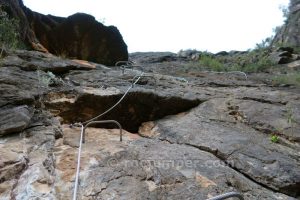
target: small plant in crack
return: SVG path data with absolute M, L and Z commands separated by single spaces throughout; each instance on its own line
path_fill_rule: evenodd
M 51 76 L 47 76 L 41 73 L 43 72 L 41 70 L 37 70 L 37 74 L 38 80 L 40 86 L 45 87 L 47 88 L 49 85 L 51 81 Z
M 286 112 L 286 116 L 287 122 L 290 127 L 289 128 L 292 133 L 292 137 L 294 137 L 295 136 L 293 132 L 296 131 L 294 132 L 298 132 L 294 129 L 297 122 L 294 115 L 293 110 L 290 104 L 287 108 Z
M 57 77 L 53 73 L 49 71 L 46 73 L 39 69 L 35 72 L 37 72 L 38 84 L 38 97 L 37 106 L 40 107 L 44 108 L 43 99 L 43 92 L 46 88 L 47 91 L 49 87 L 50 86 L 63 85 L 64 83 L 64 82 L 61 78 Z M 45 89 L 43 89 L 44 87 Z
M 272 141 L 270 142 L 277 143 L 279 142 L 279 136 L 274 134 L 273 133 L 270 139 Z
M 287 111 L 286 115 L 288 124 L 292 125 L 292 124 L 296 122 L 296 120 L 294 118 L 293 111 L 290 105 L 287 109 Z
M 61 78 L 57 77 L 53 73 L 49 71 L 45 74 L 44 73 L 43 75 L 41 70 L 37 70 L 38 81 L 39 81 L 40 86 L 48 88 L 50 86 L 56 85 L 60 85 L 64 84 L 64 82 Z

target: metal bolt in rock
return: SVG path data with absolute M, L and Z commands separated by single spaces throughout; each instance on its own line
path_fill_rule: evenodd
M 83 130 L 82 144 L 83 143 L 85 143 L 85 131 L 88 126 L 95 124 L 104 124 L 111 123 L 115 124 L 119 127 L 120 133 L 120 141 L 122 141 L 122 127 L 119 122 L 118 122 L 115 120 L 103 120 L 101 121 L 93 121 L 86 124 Z

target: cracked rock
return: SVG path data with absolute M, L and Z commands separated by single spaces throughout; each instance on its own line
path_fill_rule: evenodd
M 0 110 L 0 136 L 6 135 L 8 134 L 20 132 L 25 129 L 28 125 L 31 119 L 32 115 L 32 109 L 31 109 L 27 106 L 20 106 L 16 107 L 10 108 Z

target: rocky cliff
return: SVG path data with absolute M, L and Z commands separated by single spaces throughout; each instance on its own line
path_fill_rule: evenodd
M 20 31 L 24 40 L 40 50 L 51 51 L 66 56 L 57 56 L 37 51 L 18 50 L 4 51 L 0 60 L 0 200 L 60 200 L 71 199 L 77 187 L 76 197 L 81 200 L 110 199 L 170 199 L 174 200 L 191 199 L 207 199 L 227 192 L 237 192 L 243 195 L 245 200 L 295 200 L 300 198 L 300 88 L 294 82 L 275 84 L 272 73 L 293 71 L 299 84 L 299 56 L 291 52 L 291 48 L 282 48 L 275 57 L 289 60 L 295 57 L 296 66 L 291 67 L 284 65 L 277 66 L 277 71 L 264 73 L 247 73 L 236 71 L 224 72 L 209 71 L 205 68 L 199 67 L 199 60 L 205 58 L 200 52 L 190 51 L 183 51 L 177 54 L 166 52 L 131 53 L 131 62 L 112 68 L 94 62 L 64 58 L 75 54 L 87 56 L 93 53 L 92 41 L 100 39 L 92 36 L 94 32 L 101 35 L 105 48 L 111 48 L 103 58 L 110 64 L 117 60 L 118 51 L 125 52 L 126 46 L 112 34 L 101 32 L 107 28 L 97 22 L 90 16 L 83 14 L 76 14 L 67 18 L 42 15 L 31 11 L 24 6 L 20 0 L 0 0 L 8 5 L 7 10 L 12 16 L 16 16 L 23 22 Z M 230 63 L 233 56 L 241 59 L 246 52 L 222 52 L 212 56 L 209 60 L 222 56 Z M 87 125 L 87 121 L 102 113 L 106 113 L 96 120 L 117 120 L 117 124 L 111 123 Z M 258 59 L 255 53 L 252 65 L 258 65 Z M 217 65 L 218 61 L 204 64 Z M 65 38 L 64 33 L 68 33 L 71 38 Z M 78 177 L 76 168 L 80 162 Z M 80 124 L 85 125 L 84 131 L 80 128 Z M 99 56 L 104 53 L 98 48 Z M 115 34 L 119 34 L 116 29 L 112 29 Z M 87 38 L 77 38 L 85 34 Z
M 128 58 L 127 46 L 117 28 L 113 26 L 106 26 L 96 21 L 94 17 L 83 13 L 78 13 L 66 18 L 49 15 L 45 15 L 35 12 L 24 6 L 22 0 L 0 0 L 0 4 L 9 15 L 19 20 L 20 24 L 20 34 L 22 39 L 27 45 L 36 50 L 46 52 L 65 57 L 87 60 L 108 65 L 115 65 L 116 62 L 122 60 L 127 60 Z
M 288 15 L 285 23 L 278 32 L 275 36 L 274 41 L 273 43 L 276 44 L 295 47 L 300 47 L 300 0 L 291 0 L 290 3 L 288 10 Z
M 300 90 L 293 87 L 276 87 L 270 83 L 266 82 L 267 74 L 260 80 L 258 75 L 245 76 L 239 73 L 194 72 L 184 77 L 179 77 L 176 71 L 190 61 L 176 60 L 172 54 L 163 54 L 161 59 L 158 54 L 134 55 L 134 59 L 141 61 L 140 65 L 131 69 L 109 68 L 95 63 L 64 59 L 48 54 L 30 51 L 6 52 L 6 57 L 1 60 L 0 77 L 0 200 L 16 200 L 37 199 L 54 200 L 71 199 L 74 191 L 78 151 L 80 140 L 80 127 L 70 127 L 70 123 L 86 121 L 110 108 L 126 94 L 122 102 L 98 120 L 116 120 L 123 126 L 122 141 L 120 141 L 119 129 L 112 125 L 86 127 L 85 142 L 82 147 L 77 198 L 85 200 L 105 199 L 206 199 L 219 194 L 235 191 L 243 194 L 246 200 L 291 200 L 299 198 L 300 176 L 299 144 L 300 138 Z M 141 68 L 147 71 L 142 75 Z

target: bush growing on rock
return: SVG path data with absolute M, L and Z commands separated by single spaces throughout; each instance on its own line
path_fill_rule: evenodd
M 295 73 L 290 73 L 276 76 L 272 78 L 274 86 L 275 85 L 293 85 L 300 86 L 300 72 L 293 72 Z
M 219 72 L 224 71 L 233 71 L 254 72 L 258 72 L 265 71 L 270 68 L 273 64 L 269 57 L 267 50 L 263 48 L 258 49 L 246 52 L 241 52 L 229 53 L 225 55 L 218 54 L 214 55 L 205 53 L 201 54 L 199 61 L 198 66 L 207 70 L 215 71 Z
M 210 69 L 214 71 L 226 71 L 224 64 L 223 64 L 217 59 L 216 59 L 209 55 L 202 55 L 200 59 L 200 65 L 204 65 L 202 66 L 207 67 Z
M 22 43 L 20 39 L 18 30 L 19 26 L 19 22 L 16 20 L 9 17 L 7 13 L 3 10 L 2 6 L 0 6 L 0 49 L 1 47 L 0 57 L 2 57 L 3 51 L 9 49 L 14 49 L 18 48 L 22 46 Z

